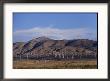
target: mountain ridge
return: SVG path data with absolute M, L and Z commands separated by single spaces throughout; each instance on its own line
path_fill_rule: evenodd
M 77 58 L 81 57 L 80 56 L 84 58 L 86 58 L 87 55 L 87 58 L 97 58 L 97 48 L 98 44 L 97 41 L 95 41 L 87 39 L 83 39 L 67 40 L 56 40 L 48 38 L 43 36 L 44 37 L 41 37 L 35 38 L 29 41 L 24 43 L 22 42 L 13 43 L 13 57 L 17 57 L 19 58 L 21 54 L 22 58 L 26 58 L 28 56 L 26 55 L 30 55 L 28 57 L 30 56 L 30 58 L 39 59 L 41 59 L 41 57 L 44 59 L 60 59 L 60 56 L 62 60 L 63 59 L 65 58 L 65 60 L 68 56 L 68 58 L 72 58 L 72 56 L 76 57 Z

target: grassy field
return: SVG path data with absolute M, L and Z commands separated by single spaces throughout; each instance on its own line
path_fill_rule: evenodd
M 97 69 L 97 61 L 95 60 L 72 60 L 66 61 L 68 60 L 64 61 L 65 60 L 61 61 L 47 60 L 46 61 L 42 60 L 38 61 L 39 60 L 15 60 L 17 61 L 13 61 L 13 68 L 16 69 Z

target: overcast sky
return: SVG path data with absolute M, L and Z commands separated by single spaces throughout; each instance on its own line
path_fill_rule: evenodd
M 93 13 L 14 13 L 13 16 L 13 41 L 16 42 L 21 41 L 23 42 L 31 40 L 31 39 L 43 36 L 49 37 L 49 38 L 61 40 L 62 39 L 89 39 L 96 40 L 97 36 L 97 14 Z

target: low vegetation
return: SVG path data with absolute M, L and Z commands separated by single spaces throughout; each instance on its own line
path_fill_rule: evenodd
M 17 61 L 13 61 L 13 68 L 16 69 L 97 69 L 97 60 L 62 60 L 58 61 L 52 60 L 15 60 Z

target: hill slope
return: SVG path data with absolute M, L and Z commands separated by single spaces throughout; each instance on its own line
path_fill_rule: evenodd
M 96 59 L 97 57 L 97 41 L 90 40 L 86 39 L 82 39 L 70 40 L 56 40 L 50 39 L 46 37 L 38 37 L 40 38 L 36 38 L 29 41 L 25 43 L 23 42 L 17 42 L 13 44 L 13 54 L 14 58 L 23 58 L 34 59 L 45 60 L 43 59 L 51 60 L 55 60 L 70 59 Z

